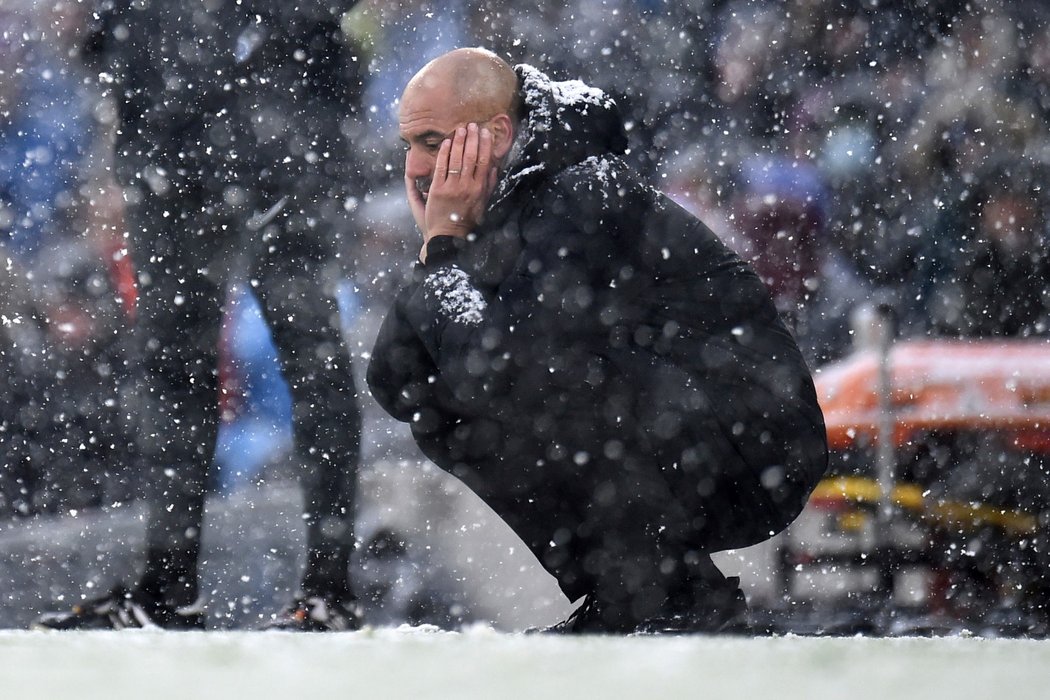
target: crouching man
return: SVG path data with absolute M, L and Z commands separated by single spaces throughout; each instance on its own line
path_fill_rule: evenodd
M 367 376 L 373 396 L 397 419 L 407 422 L 424 455 L 471 487 L 519 535 L 571 600 L 586 599 L 558 629 L 569 632 L 716 632 L 739 629 L 747 615 L 738 580 L 724 578 L 709 553 L 756 544 L 781 531 L 797 516 L 828 463 L 825 430 L 809 370 L 758 277 L 703 224 L 637 178 L 619 157 L 627 142 L 616 106 L 605 94 L 578 81 L 556 82 L 531 66 L 512 66 L 483 49 L 459 49 L 430 62 L 406 85 L 399 108 L 400 135 L 407 145 L 405 180 L 407 199 L 424 238 L 413 280 L 400 292 L 380 331 Z

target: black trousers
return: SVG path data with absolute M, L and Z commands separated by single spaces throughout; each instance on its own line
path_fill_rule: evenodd
M 359 457 L 361 422 L 349 351 L 340 333 L 335 299 L 332 249 L 338 237 L 347 233 L 343 200 L 337 196 L 317 200 L 317 183 L 307 177 L 275 187 L 233 183 L 221 190 L 182 182 L 158 187 L 156 181 L 133 190 L 128 219 L 131 252 L 140 278 L 136 328 L 140 372 L 129 410 L 138 418 L 138 453 L 150 475 L 146 496 L 151 504 L 147 533 L 147 563 L 139 588 L 172 603 L 183 604 L 196 600 L 203 506 L 220 420 L 218 409 L 218 347 L 224 297 L 231 274 L 242 273 L 261 303 L 293 401 L 293 436 L 303 484 L 308 551 L 307 564 L 301 584 L 303 592 L 352 597 L 348 579 L 348 559 L 352 547 L 355 488 Z
M 608 367 L 601 386 L 544 384 L 542 373 L 530 377 L 527 385 L 538 401 L 503 422 L 484 417 L 456 420 L 425 434 L 422 420 L 412 426 L 422 451 L 472 489 L 519 535 L 571 600 L 589 594 L 637 622 L 657 613 L 698 607 L 727 584 L 710 557 L 710 553 L 757 544 L 785 528 L 798 514 L 827 463 L 823 423 L 797 414 L 788 407 L 766 404 L 766 394 L 745 383 L 701 388 L 685 371 L 640 352 L 629 358 L 609 349 L 618 366 Z

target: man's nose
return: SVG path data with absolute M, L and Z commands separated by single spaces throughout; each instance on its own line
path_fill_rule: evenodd
M 432 166 L 432 160 L 415 149 L 409 149 L 406 155 L 406 162 L 405 167 L 406 175 L 410 177 L 424 177 L 430 175 Z

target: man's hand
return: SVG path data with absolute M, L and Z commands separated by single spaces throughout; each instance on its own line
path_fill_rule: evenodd
M 432 237 L 444 235 L 466 237 L 481 222 L 490 197 L 497 183 L 497 167 L 492 161 L 493 138 L 489 130 L 471 122 L 465 127 L 458 127 L 452 139 L 445 139 L 439 148 L 424 213 L 424 244 L 419 258 L 425 262 L 427 244 Z

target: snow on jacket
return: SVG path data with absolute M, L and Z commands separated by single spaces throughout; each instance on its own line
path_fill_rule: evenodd
M 511 163 L 502 176 L 482 224 L 468 241 L 439 236 L 429 243 L 427 264 L 417 264 L 412 281 L 400 292 L 379 334 L 367 374 L 374 398 L 395 418 L 410 423 L 414 438 L 429 458 L 467 483 L 538 551 L 555 526 L 534 524 L 577 510 L 632 501 L 623 488 L 652 491 L 637 498 L 661 498 L 668 487 L 651 473 L 694 474 L 690 489 L 722 498 L 729 513 L 747 513 L 750 526 L 708 524 L 705 537 L 712 548 L 747 546 L 783 529 L 798 513 L 827 466 L 824 423 L 808 368 L 756 274 L 702 223 L 633 175 L 617 155 L 627 143 L 616 105 L 601 92 L 578 81 L 554 82 L 535 68 L 517 66 L 525 110 Z

